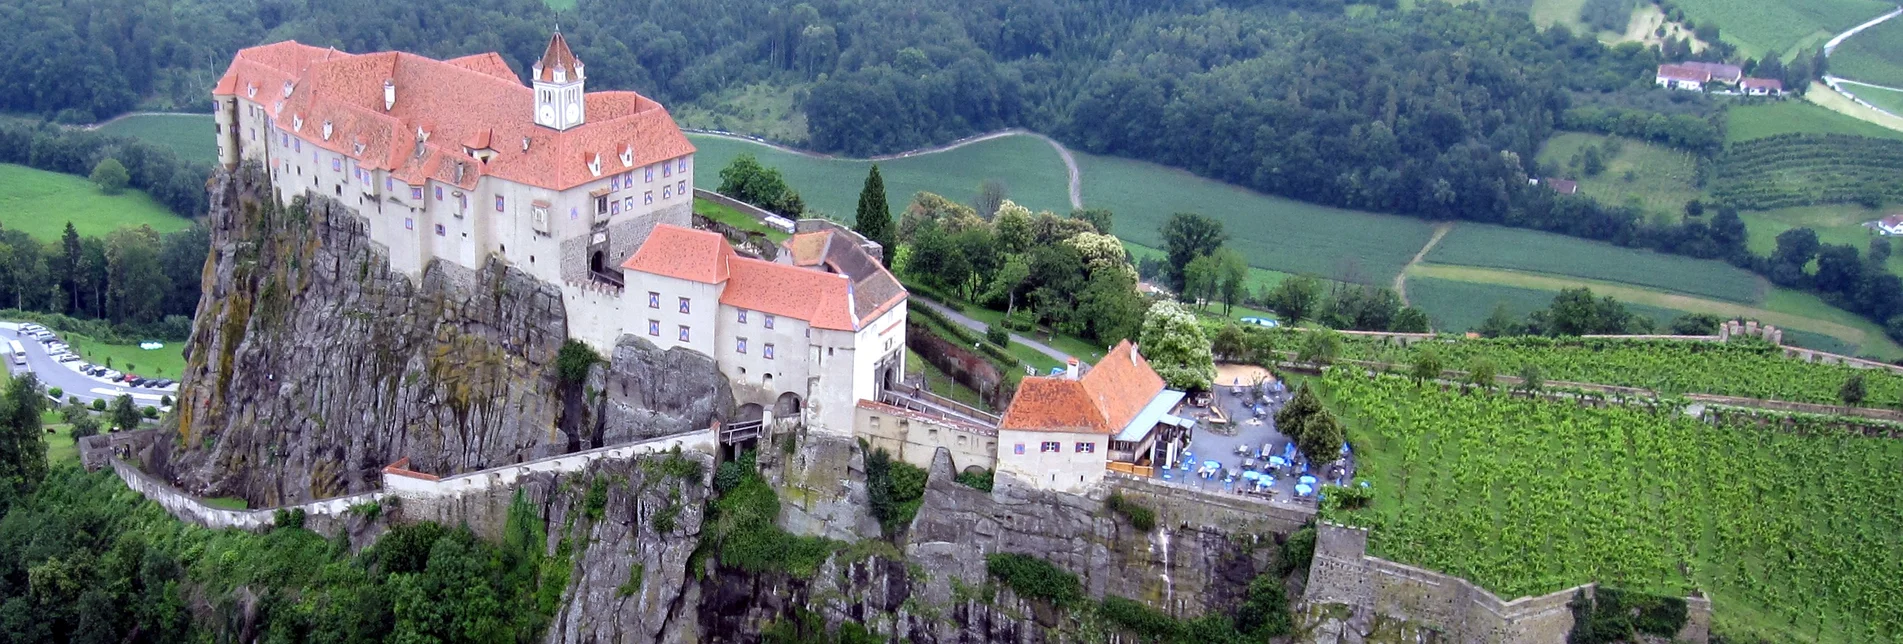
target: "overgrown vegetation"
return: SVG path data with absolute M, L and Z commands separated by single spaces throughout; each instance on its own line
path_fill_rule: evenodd
M 811 577 L 828 557 L 844 545 L 839 542 L 821 537 L 794 536 L 780 529 L 776 523 L 780 508 L 778 495 L 756 468 L 753 452 L 748 451 L 737 460 L 722 464 L 715 481 L 732 476 L 731 484 L 710 506 L 707 528 L 703 530 L 700 547 L 705 553 L 715 556 L 719 564 L 749 573 L 782 572 L 797 577 Z
M 1589 597 L 1585 591 L 1577 592 L 1569 605 L 1575 619 L 1566 644 L 1605 644 L 1639 641 L 1645 636 L 1669 639 L 1675 638 L 1688 619 L 1688 609 L 1685 599 L 1678 597 L 1653 595 L 1600 585 Z
M 959 473 L 955 478 L 955 482 L 987 493 L 992 491 L 994 486 L 995 474 L 994 470 L 984 469 L 972 470 L 968 469 Z
M 883 533 L 889 537 L 896 535 L 912 522 L 922 502 L 928 471 L 900 460 L 896 460 L 882 447 L 865 453 L 868 500 L 872 516 L 880 522 Z
M 1106 500 L 1106 508 L 1123 517 L 1136 530 L 1143 533 L 1148 533 L 1156 529 L 1156 516 L 1154 510 L 1124 496 L 1119 492 L 1112 492 Z
M 1075 575 L 1035 556 L 1013 553 L 994 553 L 986 556 L 987 573 L 1022 597 L 1048 601 L 1059 606 L 1073 606 L 1082 601 L 1084 596 L 1081 583 Z
M 571 339 L 565 341 L 558 352 L 556 361 L 558 377 L 564 385 L 577 385 L 585 381 L 591 368 L 596 364 L 602 361 L 602 357 L 592 348 L 579 340 Z

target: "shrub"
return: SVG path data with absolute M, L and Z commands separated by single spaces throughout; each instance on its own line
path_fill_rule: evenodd
M 306 520 L 306 512 L 300 508 L 280 509 L 273 514 L 273 523 L 276 528 L 303 528 Z
M 995 474 L 992 470 L 979 468 L 975 470 L 969 470 L 959 473 L 954 479 L 957 483 L 986 492 L 991 492 L 994 486 Z
M 599 521 L 604 515 L 607 499 L 607 479 L 598 476 L 591 482 L 590 487 L 584 498 L 584 514 L 591 520 Z
M 1266 641 L 1272 637 L 1287 635 L 1293 631 L 1293 619 L 1281 576 L 1260 573 L 1249 583 L 1243 602 L 1237 608 L 1234 626 L 1253 641 Z
M 1075 575 L 1037 557 L 1013 553 L 995 553 L 986 556 L 987 573 L 1023 597 L 1047 600 L 1059 605 L 1070 605 L 1084 598 L 1081 583 Z
M 361 516 L 366 521 L 374 521 L 381 515 L 382 509 L 382 505 L 379 501 L 374 500 L 354 505 L 349 508 L 347 512 Z
M 1280 576 L 1286 576 L 1297 569 L 1306 570 L 1309 566 L 1312 559 L 1316 543 L 1316 532 L 1314 526 L 1310 525 L 1291 533 L 1284 543 L 1282 549 L 1277 558 L 1277 565 Z
M 47 390 L 47 394 L 53 398 L 57 399 L 63 397 L 64 393 L 63 389 L 59 387 L 53 387 Z
M 160 415 L 158 408 L 153 406 L 146 406 L 142 408 L 141 414 L 148 419 L 157 419 Z
M 557 370 L 560 381 L 565 384 L 578 384 L 586 380 L 590 368 L 602 359 L 592 348 L 578 340 L 571 339 L 564 342 L 558 353 L 557 360 Z
M 105 411 L 107 408 L 107 404 L 104 399 L 94 399 L 90 405 L 94 411 Z
M 1121 515 L 1136 529 L 1141 532 L 1147 533 L 1154 530 L 1156 526 L 1155 512 L 1151 509 L 1125 497 L 1119 492 L 1113 492 L 1106 500 L 1106 507 L 1111 510 Z
M 1100 616 L 1151 641 L 1172 641 L 1182 637 L 1183 628 L 1179 621 L 1167 614 L 1136 601 L 1116 596 L 1106 596 L 1098 610 Z
M 627 581 L 617 589 L 617 597 L 629 597 L 638 594 L 642 588 L 645 570 L 644 564 L 636 563 L 631 566 Z
M 888 535 L 896 534 L 900 529 L 910 524 L 920 507 L 928 473 L 921 468 L 902 461 L 893 460 L 887 451 L 882 448 L 870 451 L 865 459 L 869 503 L 873 516 L 880 521 L 883 531 Z
M 985 333 L 985 339 L 990 343 L 1001 346 L 1008 346 L 1010 339 L 1009 331 L 997 325 L 989 325 Z

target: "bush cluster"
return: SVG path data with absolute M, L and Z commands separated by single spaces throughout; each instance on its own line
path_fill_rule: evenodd
M 1061 606 L 1075 604 L 1084 598 L 1082 586 L 1077 576 L 1054 565 L 1043 559 L 1029 555 L 1013 553 L 995 553 L 986 556 L 987 573 L 1023 597 L 1046 600 Z

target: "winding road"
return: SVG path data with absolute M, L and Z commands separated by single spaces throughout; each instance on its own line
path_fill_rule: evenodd
M 1855 107 L 1844 105 L 1830 105 L 1806 94 L 1807 100 L 1854 118 L 1892 129 L 1903 130 L 1903 117 L 1860 98 L 1853 92 L 1845 88 L 1845 84 L 1902 92 L 1903 88 L 1889 87 L 1825 74 L 1821 79 L 1831 90 L 1854 103 L 1875 113 L 1882 118 L 1857 113 Z M 1826 57 L 1830 56 L 1838 46 L 1851 37 L 1903 14 L 1903 5 L 1898 8 L 1837 35 L 1826 43 L 1823 50 Z
M 962 314 L 940 303 L 921 297 L 908 298 L 908 304 L 921 305 L 943 315 L 957 324 L 980 334 L 984 334 L 988 327 L 985 323 Z M 1053 358 L 1062 364 L 1072 359 L 1078 359 L 1081 365 L 1089 363 L 1039 342 L 1012 332 L 1010 336 L 1012 340 Z
M 1065 146 L 1048 136 L 1028 130 L 1017 128 L 1007 129 L 963 138 L 944 145 L 918 149 L 892 154 L 864 158 L 844 157 L 794 148 L 756 137 L 715 130 L 683 129 L 690 133 L 758 144 L 775 150 L 813 159 L 881 162 L 949 151 L 981 142 L 1012 136 L 1029 136 L 1045 142 L 1055 150 L 1065 164 L 1068 177 L 1068 194 L 1072 209 L 1082 209 L 1083 205 L 1080 170 L 1072 153 Z

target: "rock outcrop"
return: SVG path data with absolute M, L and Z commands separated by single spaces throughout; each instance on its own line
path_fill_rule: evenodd
M 494 259 L 475 271 L 444 261 L 431 262 L 418 283 L 388 268 L 387 250 L 371 243 L 354 208 L 323 196 L 280 209 L 262 168 L 249 164 L 212 179 L 209 224 L 213 237 L 175 422 L 176 437 L 147 466 L 197 495 L 241 497 L 259 508 L 376 489 L 381 467 L 407 456 L 413 470 L 442 476 L 709 425 L 730 414 L 732 394 L 710 359 L 684 350 L 660 351 L 641 340 L 624 341 L 609 364 L 594 370 L 588 393 L 559 383 L 553 363 L 568 334 L 562 291 Z

